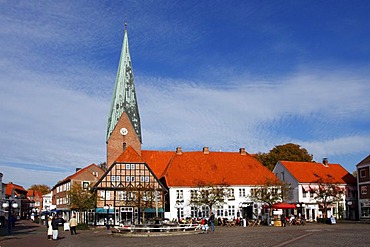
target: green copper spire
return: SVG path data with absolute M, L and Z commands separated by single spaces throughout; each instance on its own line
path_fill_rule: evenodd
M 120 59 L 117 73 L 115 82 L 115 86 L 108 120 L 108 124 L 106 140 L 108 140 L 123 113 L 126 112 L 137 135 L 142 144 L 141 131 L 140 120 L 137 102 L 135 89 L 134 78 L 129 50 L 127 28 L 127 24 L 125 24 L 124 36 Z

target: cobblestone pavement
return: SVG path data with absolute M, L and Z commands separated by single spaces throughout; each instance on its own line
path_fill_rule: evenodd
M 78 231 L 78 235 L 70 235 L 70 232 L 60 229 L 59 233 L 60 239 L 56 241 L 48 241 L 46 235 L 46 227 L 38 225 L 28 221 L 21 221 L 17 223 L 12 236 L 4 235 L 7 233 L 5 229 L 0 230 L 0 247 L 30 247 L 35 246 L 39 247 L 54 246 L 72 247 L 113 246 L 208 246 L 260 246 L 269 246 L 273 247 L 290 246 L 294 247 L 319 246 L 349 246 L 353 247 L 364 246 L 369 246 L 370 240 L 370 224 L 346 223 L 339 223 L 335 225 L 330 225 L 311 223 L 301 226 L 275 227 L 260 226 L 256 227 L 216 227 L 216 231 L 207 234 L 203 234 L 188 232 L 179 235 L 171 234 L 165 236 L 154 233 L 138 235 L 113 235 L 105 229 L 101 228 L 83 231 Z

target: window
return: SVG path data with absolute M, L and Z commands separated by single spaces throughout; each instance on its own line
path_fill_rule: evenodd
M 135 164 L 131 164 L 131 170 L 135 170 Z
M 235 206 L 233 205 L 229 205 L 228 208 L 228 215 L 231 217 L 235 216 Z
M 135 180 L 135 176 L 131 176 L 131 182 L 135 182 L 136 178 Z
M 179 200 L 183 200 L 183 190 L 176 190 L 176 199 Z
M 366 169 L 360 169 L 360 178 L 366 178 Z
M 122 200 L 120 201 L 125 200 L 126 200 L 126 191 L 118 191 L 118 200 Z
M 90 186 L 90 182 L 88 181 L 83 181 L 82 184 L 82 188 L 84 189 L 88 189 Z
M 257 192 L 257 189 L 256 188 L 252 188 L 250 193 L 252 197 L 255 197 Z
M 303 186 L 302 188 L 303 198 L 307 198 L 307 192 Z
M 130 170 L 131 165 L 130 164 L 126 164 L 126 170 Z
M 126 182 L 130 182 L 131 180 L 130 176 L 126 176 L 125 179 Z
M 195 200 L 197 197 L 197 192 L 198 194 L 197 190 L 191 190 L 190 192 L 191 196 L 190 194 L 191 200 Z
M 222 217 L 224 216 L 224 210 L 222 206 L 220 206 L 216 208 L 216 212 L 217 216 Z
M 149 182 L 149 176 L 140 176 L 140 182 Z
M 366 185 L 362 186 L 361 187 L 361 194 L 363 195 L 367 195 L 368 192 L 367 187 Z
M 239 197 L 245 197 L 246 196 L 244 187 L 243 189 L 239 189 Z
M 235 189 L 229 189 L 229 196 L 228 194 L 229 198 L 230 199 L 235 199 L 234 190 Z

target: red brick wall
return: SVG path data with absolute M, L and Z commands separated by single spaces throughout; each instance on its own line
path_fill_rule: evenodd
M 111 135 L 107 142 L 107 167 L 109 168 L 118 157 L 122 154 L 123 150 L 123 143 L 125 142 L 126 146 L 131 146 L 137 151 L 140 156 L 141 154 L 141 144 L 139 139 L 126 113 L 124 112 L 121 117 Z M 125 137 L 120 134 L 120 128 L 125 128 L 128 130 L 128 134 Z

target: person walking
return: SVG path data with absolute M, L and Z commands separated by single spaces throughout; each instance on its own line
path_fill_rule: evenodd
M 48 240 L 52 240 L 52 232 L 53 234 L 52 223 L 51 225 L 52 221 L 52 217 L 50 217 L 52 216 L 48 217 L 47 223 L 47 227 L 48 231 L 47 229 Z
M 52 228 L 52 238 L 53 240 L 57 240 L 58 238 L 58 216 L 55 214 L 51 222 Z
M 71 235 L 76 234 L 74 235 L 78 234 L 76 232 L 77 222 L 76 217 L 77 216 L 73 215 L 69 222 Z
M 215 217 L 212 211 L 209 219 L 211 231 L 213 231 L 214 233 L 215 229 L 215 224 L 214 226 Z

